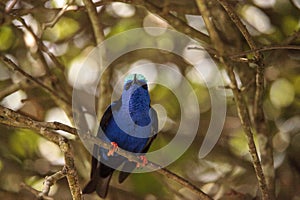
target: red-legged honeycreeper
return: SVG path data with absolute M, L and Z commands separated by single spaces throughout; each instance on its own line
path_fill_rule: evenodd
M 132 74 L 126 77 L 121 98 L 110 105 L 106 110 L 101 120 L 97 135 L 101 139 L 112 144 L 115 150 L 116 147 L 135 153 L 146 153 L 155 137 L 158 129 L 158 121 L 156 112 L 150 105 L 150 98 L 148 90 L 147 82 L 144 76 L 140 74 Z M 136 163 L 129 161 L 124 157 L 95 145 L 94 144 L 90 180 L 84 189 L 82 193 L 91 193 L 95 191 L 100 197 L 105 198 L 107 195 L 109 183 L 112 175 L 115 170 L 123 164 L 122 169 L 119 174 L 119 183 L 122 183 L 129 175 L 132 170 L 136 167 Z

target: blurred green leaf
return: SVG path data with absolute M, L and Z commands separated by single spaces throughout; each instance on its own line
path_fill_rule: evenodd
M 9 146 L 12 152 L 17 156 L 22 159 L 23 158 L 29 158 L 35 155 L 37 151 L 38 147 L 38 143 L 37 143 L 40 136 L 38 135 L 34 132 L 30 130 L 24 129 L 17 129 L 11 136 L 9 140 Z
M 158 179 L 150 173 L 146 173 L 142 174 L 133 174 L 132 177 L 133 184 L 135 189 L 134 189 L 136 193 L 142 196 L 143 196 L 150 193 L 160 196 L 162 196 L 164 193 L 164 189 L 165 187 L 160 179 Z
M 270 90 L 270 99 L 271 101 L 274 105 L 275 106 L 279 108 L 288 106 L 293 102 L 295 93 L 293 85 L 286 79 L 282 78 L 280 78 L 273 83 Z
M 15 35 L 11 27 L 9 26 L 0 26 L 0 51 L 4 51 L 9 49 L 10 48 L 11 48 L 15 41 Z
M 299 30 L 299 25 L 300 27 L 299 21 L 300 20 L 295 18 L 295 17 L 288 15 L 286 16 L 284 16 L 282 20 L 283 20 L 282 23 L 282 28 L 283 32 L 287 35 L 290 35 L 296 31 Z
M 53 41 L 53 42 L 67 39 L 74 35 L 79 29 L 80 27 L 79 23 L 75 20 L 71 18 L 67 17 L 63 17 L 53 26 L 55 27 L 46 29 L 43 36 L 45 40 Z

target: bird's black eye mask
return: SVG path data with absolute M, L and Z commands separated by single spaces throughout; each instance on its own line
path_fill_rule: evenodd
M 138 85 L 140 85 L 143 89 L 147 90 L 148 88 L 147 84 L 143 82 L 139 81 L 138 80 Z M 126 83 L 125 86 L 125 90 L 128 90 L 132 84 L 133 82 L 134 81 L 130 81 Z

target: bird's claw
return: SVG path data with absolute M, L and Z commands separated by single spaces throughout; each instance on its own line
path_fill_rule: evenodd
M 141 163 L 137 162 L 136 167 L 139 168 L 142 166 L 143 167 L 145 167 L 147 165 L 148 161 L 146 157 L 147 156 L 139 156 L 139 159 L 143 162 Z
M 111 142 L 112 148 L 108 151 L 107 156 L 113 156 L 115 151 L 117 151 L 118 147 L 118 144 L 115 142 Z

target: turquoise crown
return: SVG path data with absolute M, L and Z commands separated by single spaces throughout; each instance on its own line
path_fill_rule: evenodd
M 136 77 L 136 79 L 143 82 L 147 83 L 147 81 L 145 77 L 146 76 L 144 76 L 141 74 L 132 74 L 128 75 L 125 79 L 124 83 L 126 83 L 130 81 L 133 81 L 134 77 L 135 75 Z

